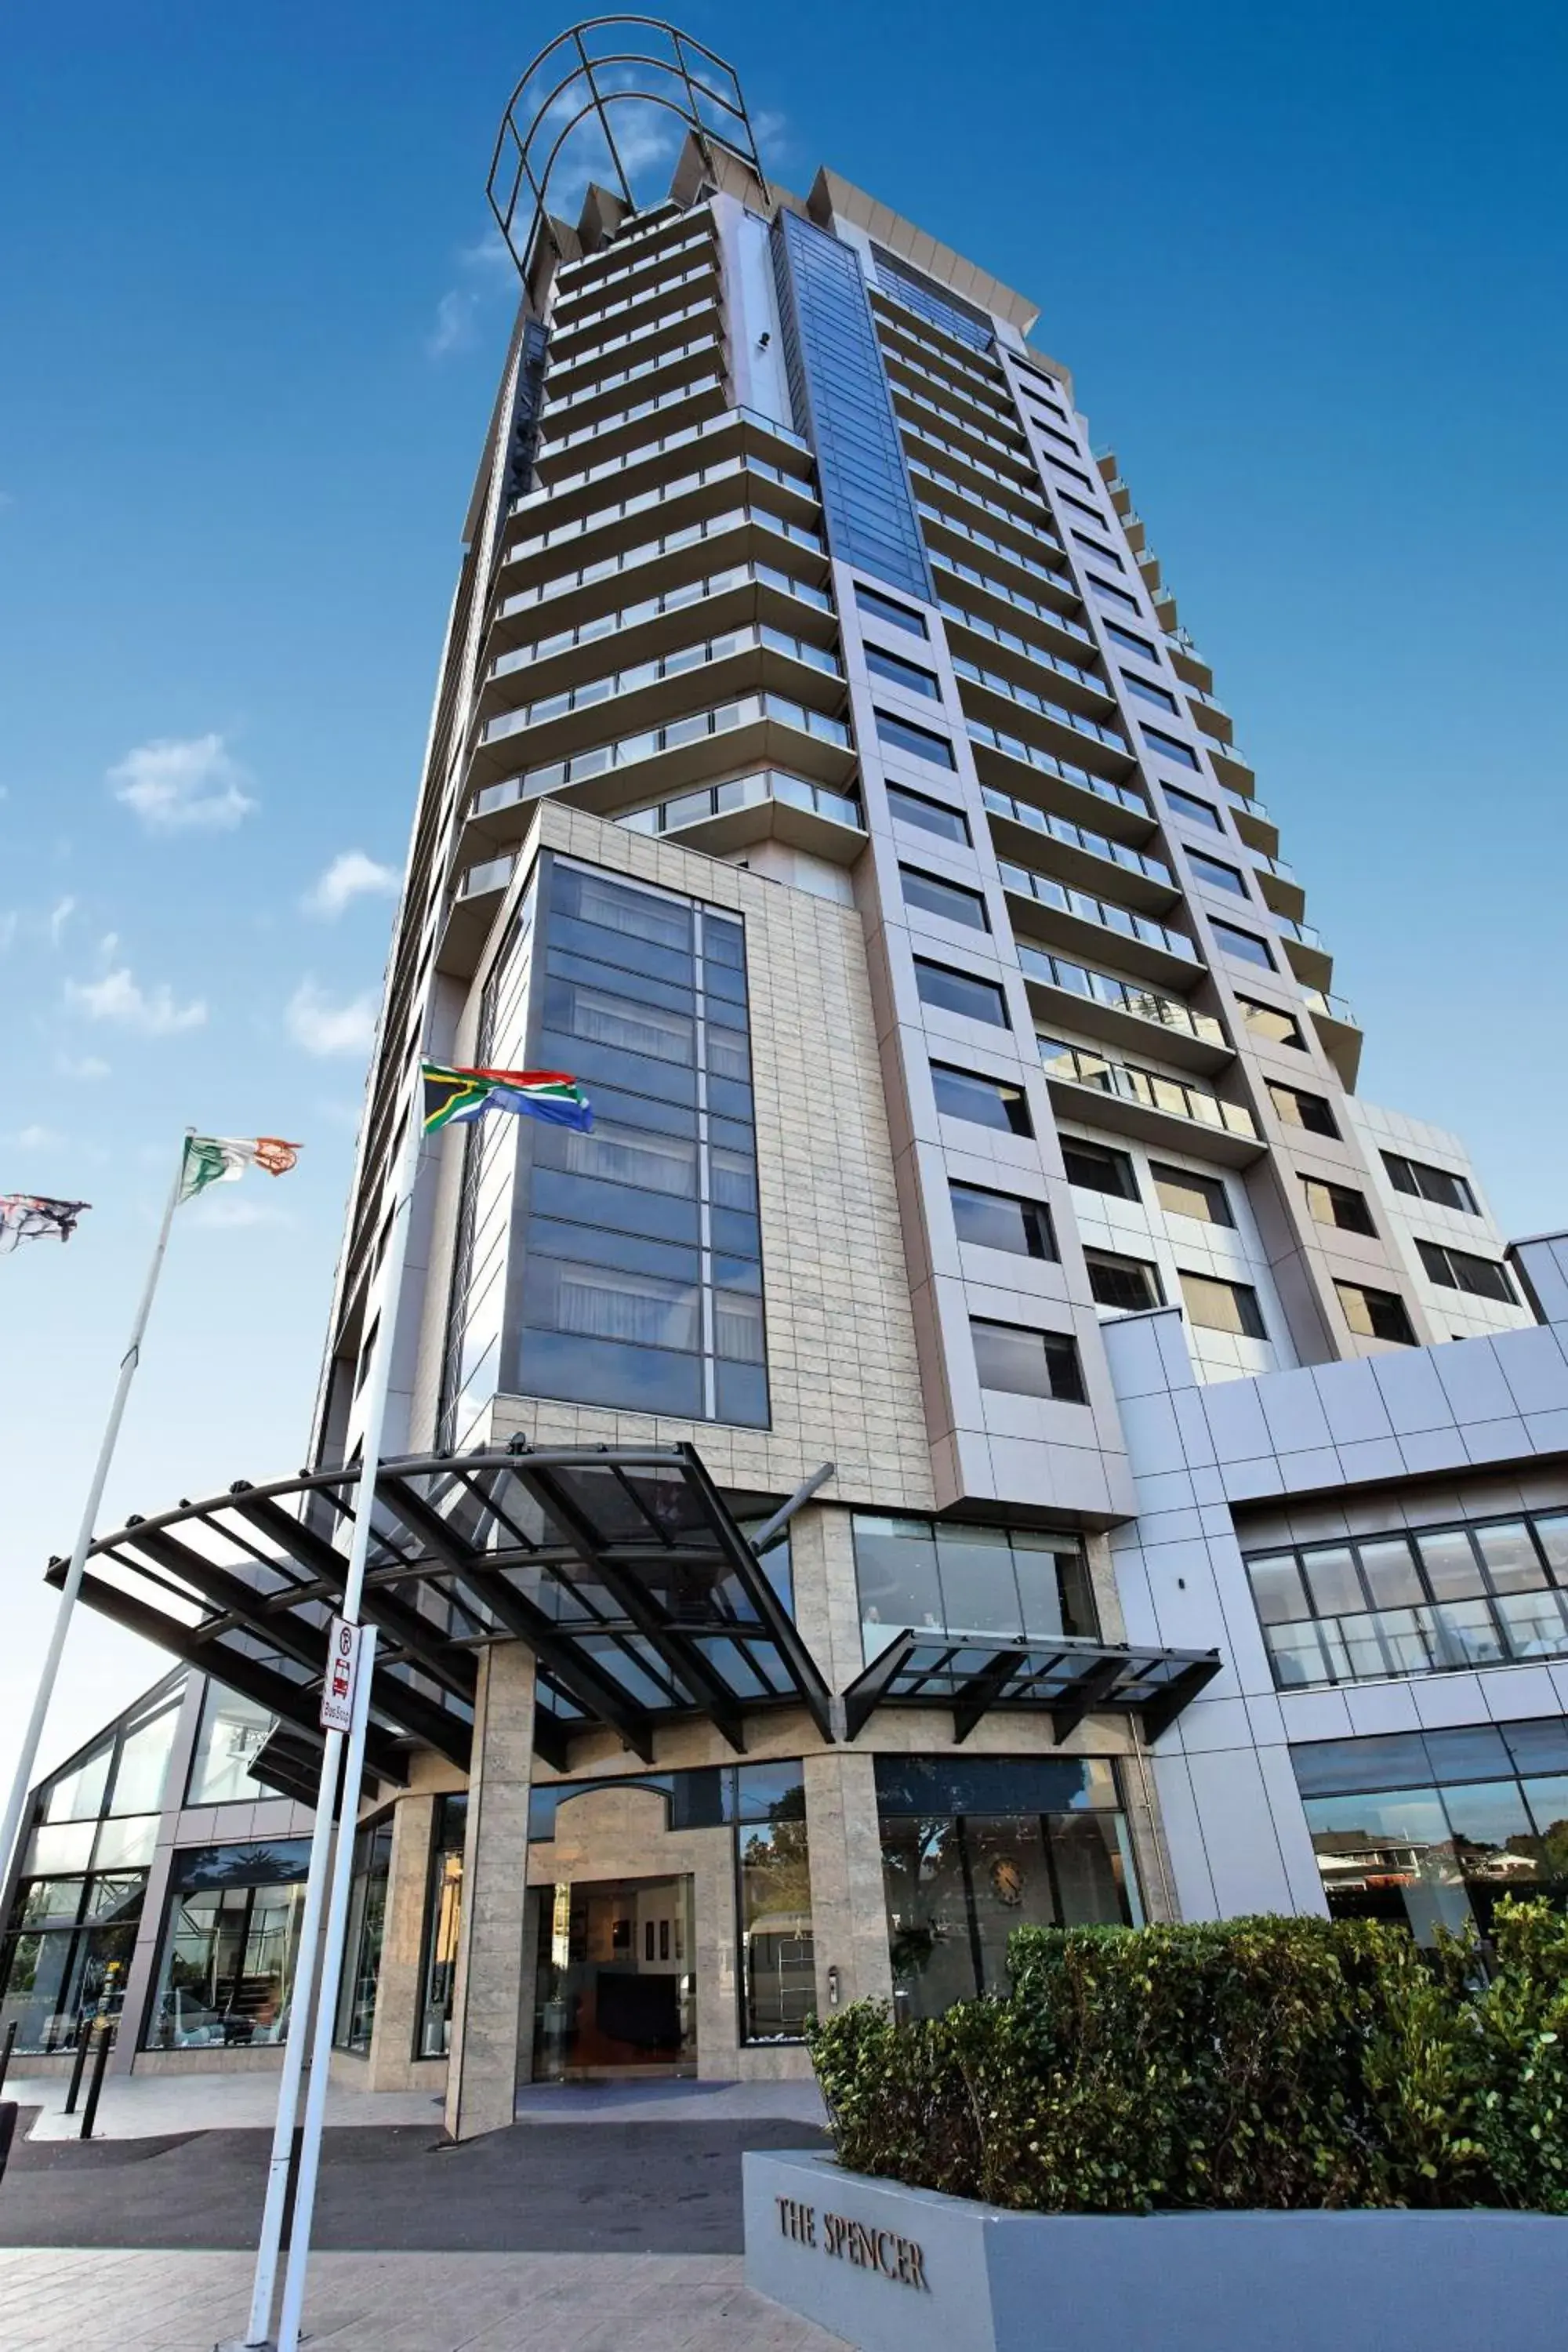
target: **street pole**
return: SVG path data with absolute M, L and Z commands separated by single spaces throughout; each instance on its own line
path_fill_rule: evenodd
M 347 1884 L 352 1864 L 374 1661 L 374 1637 L 366 1628 L 356 1675 L 351 1731 L 325 1731 L 305 1901 L 247 2331 L 241 2342 L 253 2349 L 272 2344 L 269 2333 L 306 2038 L 331 1868 L 331 1904 L 316 2005 L 311 2068 L 279 2345 L 296 2344 L 329 2068 Z M 409 1109 L 410 1132 L 385 1255 L 382 1307 L 368 1381 L 353 1533 L 346 1566 L 341 1615 L 353 1624 L 360 1616 L 413 1202 L 423 1138 L 417 1065 Z M 346 1736 L 347 1750 L 335 1861 L 331 1860 L 332 1817 Z M 284 2336 L 291 2308 L 294 2336 Z
M 53 1631 L 23 1739 L 0 1835 L 0 1884 L 12 1862 L 31 1783 L 37 1750 L 52 1696 L 101 1500 L 166 1251 L 174 1213 L 180 1201 L 189 1139 L 196 1130 L 188 1128 L 164 1209 L 144 1287 L 120 1372 L 56 1613 Z

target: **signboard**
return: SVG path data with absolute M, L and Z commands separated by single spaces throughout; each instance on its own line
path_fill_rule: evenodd
M 352 1727 L 354 1691 L 362 1660 L 363 1627 L 335 1616 L 330 1624 L 327 1670 L 321 1691 L 320 1719 L 322 1729 L 348 1733 Z

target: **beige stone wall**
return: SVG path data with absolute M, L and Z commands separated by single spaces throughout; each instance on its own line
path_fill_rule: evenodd
M 479 1675 L 464 1864 L 464 1888 L 445 2122 L 453 2138 L 463 2139 L 511 2124 L 523 2049 L 524 1858 L 532 1761 L 534 1675 L 532 1656 L 517 1642 L 495 1643 L 483 1653 Z

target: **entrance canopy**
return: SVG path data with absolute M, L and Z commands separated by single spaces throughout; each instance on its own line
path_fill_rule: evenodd
M 366 1767 L 383 1779 L 404 1780 L 410 1748 L 424 1745 L 468 1768 L 479 1650 L 500 1638 L 522 1641 L 537 1662 L 534 1746 L 550 1765 L 565 1771 L 573 1734 L 605 1727 L 649 1764 L 660 1724 L 705 1717 L 736 1752 L 744 1752 L 746 1717 L 761 1710 L 804 1706 L 824 1739 L 856 1736 L 882 1704 L 947 1705 L 961 1741 L 991 1706 L 1046 1709 L 1058 1741 L 1091 1710 L 1135 1711 L 1152 1738 L 1219 1668 L 1218 1654 L 1127 1649 L 1082 1641 L 1007 1643 L 983 1636 L 901 1632 L 843 1696 L 842 1715 L 765 1566 L 690 1445 L 533 1449 L 519 1437 L 501 1449 L 386 1460 L 376 1474 L 363 1615 L 379 1630 Z M 260 1486 L 238 1481 L 224 1494 L 128 1524 L 92 1545 L 81 1595 L 93 1608 L 271 1711 L 279 1725 L 260 1759 L 263 1775 L 293 1793 L 308 1793 L 330 1618 L 339 1610 L 362 1470 L 354 1463 Z M 759 1533 L 763 1545 L 827 1473 L 825 1468 Z

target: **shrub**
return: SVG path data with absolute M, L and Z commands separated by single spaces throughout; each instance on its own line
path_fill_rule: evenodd
M 938 2019 L 897 2026 L 883 2006 L 862 2002 L 812 2028 L 809 2044 L 846 2167 L 1026 2210 L 1103 2212 L 1201 2208 L 1507 2205 L 1568 2212 L 1568 1922 L 1536 1903 L 1500 1906 L 1495 1972 L 1489 1982 L 1474 1946 L 1451 1939 L 1429 1957 L 1393 1926 L 1274 1916 L 1143 1929 L 1018 1929 L 1010 1941 L 1010 1993 L 959 2004 Z

